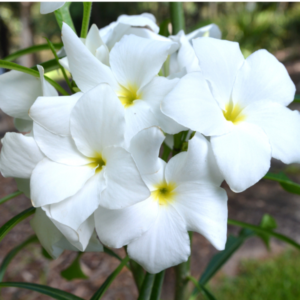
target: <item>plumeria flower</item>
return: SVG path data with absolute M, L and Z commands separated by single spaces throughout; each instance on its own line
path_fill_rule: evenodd
M 84 93 L 101 83 L 107 83 L 112 87 L 123 106 L 126 124 L 125 139 L 127 143 L 139 131 L 150 126 L 159 125 L 165 132 L 173 134 L 186 129 L 164 115 L 160 112 L 160 103 L 165 96 L 177 83 L 178 79 L 171 80 L 157 75 L 168 55 L 170 48 L 170 43 L 141 38 L 133 35 L 124 36 L 121 41 L 114 46 L 110 53 L 110 68 L 102 63 L 84 46 L 80 40 L 68 25 L 63 24 L 62 37 L 68 58 L 71 73 L 77 85 L 80 89 Z
M 218 165 L 225 179 L 233 191 L 240 192 L 251 186 L 261 179 L 269 169 L 271 156 L 285 163 L 300 162 L 300 116 L 298 111 L 292 111 L 286 107 L 294 100 L 295 87 L 285 68 L 275 57 L 265 50 L 256 51 L 245 60 L 240 50 L 238 43 L 208 38 L 200 38 L 193 41 L 195 51 L 198 58 L 202 73 L 198 72 L 187 74 L 169 94 L 162 103 L 161 109 L 165 114 L 181 124 L 210 137 L 212 148 Z
M 22 132 L 29 132 L 32 128 L 32 121 L 28 114 L 30 107 L 39 96 L 57 96 L 58 94 L 51 84 L 48 83 L 44 78 L 44 70 L 42 66 L 37 66 L 40 74 L 40 78 L 33 77 L 33 76 L 16 71 L 10 71 L 0 76 L 0 108 L 8 115 L 15 118 L 14 121 L 15 127 Z
M 47 14 L 53 12 L 58 9 L 62 7 L 65 3 L 66 2 L 41 2 L 40 7 L 40 13 L 43 14 Z
M 41 208 L 37 208 L 33 217 L 30 222 L 31 226 L 35 232 L 41 244 L 51 257 L 56 258 L 61 255 L 64 250 L 78 251 L 79 249 L 69 242 L 66 238 L 58 229 L 51 220 Z M 99 252 L 103 251 L 103 247 L 97 238 L 96 234 L 94 231 L 84 252 Z M 82 231 L 78 231 L 78 235 L 82 235 Z
M 36 207 L 41 207 L 65 236 L 72 241 L 71 232 L 79 232 L 81 226 L 85 223 L 86 239 L 85 247 L 94 230 L 93 223 L 86 223 L 100 204 L 109 209 L 120 209 L 146 199 L 151 194 L 142 180 L 135 163 L 130 154 L 123 148 L 125 123 L 123 106 L 109 85 L 101 84 L 82 95 L 79 100 L 75 99 L 70 117 L 63 118 L 64 111 L 68 114 L 69 106 L 64 110 L 50 110 L 52 121 L 57 119 L 61 129 L 61 135 L 54 133 L 55 128 L 51 131 L 46 129 L 35 122 L 33 128 L 34 139 L 45 156 L 36 166 L 32 172 L 30 186 L 32 203 Z M 39 106 L 41 110 L 45 109 L 40 103 L 41 97 L 33 109 L 38 116 L 37 110 Z M 70 233 L 66 231 L 66 227 L 71 229 Z M 64 225 L 62 229 L 60 224 Z
M 2 141 L 3 145 L 0 156 L 0 168 L 1 174 L 5 177 L 14 177 L 16 181 L 19 190 L 23 191 L 28 198 L 31 198 L 29 184 L 30 186 L 30 178 L 34 169 L 45 157 L 43 153 L 40 150 L 31 134 L 24 135 L 19 133 L 6 133 Z M 60 254 L 53 249 L 54 253 L 47 245 L 55 244 L 60 240 L 62 240 L 62 232 L 64 236 L 63 240 L 67 239 L 77 250 L 84 251 L 89 243 L 90 237 L 93 233 L 94 229 L 94 220 L 90 218 L 81 224 L 78 231 L 76 231 L 67 226 L 56 221 L 48 218 L 41 217 L 41 213 L 36 212 L 38 221 L 33 221 L 37 226 L 33 225 L 39 239 L 44 246 L 51 255 L 56 256 Z M 61 233 L 57 233 L 58 227 Z M 57 229 L 50 229 L 54 226 Z
M 227 196 L 225 191 L 219 186 L 223 179 L 218 169 L 209 142 L 198 132 L 189 142 L 188 151 L 178 154 L 166 163 L 158 157 L 159 150 L 164 137 L 158 128 L 153 127 L 143 130 L 132 139 L 130 149 L 144 180 L 151 192 L 151 196 L 147 199 L 124 209 L 109 210 L 100 206 L 95 213 L 96 230 L 101 242 L 109 246 L 119 248 L 128 243 L 127 251 L 130 257 L 139 263 L 150 273 L 157 273 L 167 268 L 178 264 L 187 260 L 190 254 L 190 243 L 188 231 L 195 231 L 205 236 L 219 250 L 224 249 L 226 240 L 227 222 Z
M 170 58 L 169 68 L 170 68 L 169 74 L 174 74 L 182 72 L 183 69 L 188 73 L 196 71 L 200 71 L 200 68 L 198 60 L 194 50 L 192 46 L 192 40 L 201 37 L 210 37 L 218 39 L 221 39 L 221 32 L 218 26 L 214 24 L 211 24 L 200 28 L 186 35 L 182 29 L 177 35 L 169 37 L 172 41 L 178 43 L 178 51 L 172 54 Z

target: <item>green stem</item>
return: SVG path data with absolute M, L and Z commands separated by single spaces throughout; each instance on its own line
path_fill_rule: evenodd
M 0 204 L 2 204 L 11 199 L 18 196 L 19 195 L 23 193 L 24 192 L 18 191 L 15 192 L 1 199 L 0 200 Z
M 156 274 L 153 286 L 150 300 L 158 300 L 160 299 L 161 291 L 165 274 L 165 271 L 159 272 L 161 273 Z
M 184 14 L 182 2 L 170 2 L 170 11 L 172 27 L 172 35 L 176 35 L 180 30 L 185 30 L 185 27 Z
M 88 31 L 88 30 L 90 19 L 92 4 L 92 2 L 83 2 L 83 17 L 81 31 L 81 38 L 86 38 Z
M 141 290 L 144 279 L 145 278 L 145 274 L 143 269 L 139 264 L 132 260 L 129 261 L 131 271 L 132 271 L 133 276 L 137 287 L 139 291 Z
M 140 291 L 140 296 L 139 294 L 138 300 L 150 300 L 151 293 L 153 284 L 154 283 L 155 275 L 156 274 L 151 274 L 147 272 L 145 277 Z

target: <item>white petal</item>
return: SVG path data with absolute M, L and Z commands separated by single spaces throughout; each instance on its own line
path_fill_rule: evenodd
M 71 133 L 78 149 L 80 151 L 85 155 L 89 157 L 94 157 L 95 153 L 102 153 L 104 147 L 116 145 L 121 145 L 123 141 L 125 125 L 124 110 L 119 100 L 114 92 L 108 84 L 100 84 L 83 95 L 77 103 L 72 111 L 70 123 L 71 125 Z
M 0 158 L 0 166 L 1 174 L 5 177 L 30 178 L 31 174 L 36 165 L 45 157 L 39 149 L 33 137 L 23 135 L 19 133 L 6 133 L 2 141 L 3 146 L 1 151 Z
M 112 210 L 104 208 L 100 206 L 95 213 L 95 225 L 98 236 L 102 243 L 110 247 L 116 248 L 120 248 L 135 239 L 139 237 L 150 228 L 157 216 L 158 210 L 158 204 L 154 202 L 151 197 L 146 200 L 123 209 Z
M 110 53 L 110 62 L 111 68 L 119 83 L 125 87 L 132 85 L 140 89 L 147 84 L 158 74 L 164 62 L 167 58 L 169 50 L 171 46 L 170 43 L 141 38 L 133 35 L 125 36 L 114 46 Z
M 10 71 L 0 76 L 0 108 L 7 114 L 13 117 L 22 119 L 29 120 L 28 111 L 30 107 L 36 99 L 37 97 L 42 95 L 42 87 L 40 81 L 40 79 L 24 73 L 16 71 Z
M 75 194 L 84 186 L 88 179 L 94 175 L 96 169 L 89 166 L 70 166 L 57 163 L 51 161 L 46 158 L 44 158 L 35 168 L 32 173 L 30 185 L 32 201 L 35 207 L 39 207 L 45 205 L 59 202 Z
M 214 38 L 219 39 L 221 39 L 221 32 L 218 26 L 214 24 L 210 24 L 210 25 L 205 26 L 198 29 L 186 35 L 187 39 L 191 41 L 191 40 L 196 38 L 205 36 Z
M 101 172 L 91 177 L 79 191 L 74 195 L 58 203 L 51 204 L 44 208 L 49 216 L 53 219 L 65 225 L 70 227 L 77 231 L 81 224 L 87 220 L 94 212 L 97 209 L 101 192 L 105 187 L 105 180 L 103 176 L 102 172 Z
M 27 120 L 16 118 L 14 120 L 14 124 L 16 129 L 21 132 L 28 132 L 32 130 L 33 123 L 32 120 Z
M 106 160 L 105 174 L 107 186 L 105 190 L 101 193 L 100 205 L 110 209 L 120 209 L 144 200 L 150 196 L 150 192 L 143 181 L 132 157 L 127 151 L 119 147 L 109 147 L 104 149 L 103 155 Z
M 218 165 L 227 183 L 234 192 L 241 192 L 253 185 L 257 182 L 266 174 L 270 167 L 271 150 L 268 138 L 262 129 L 255 125 L 244 122 L 235 126 L 233 131 L 227 134 L 221 136 L 211 137 L 211 144 Z
M 234 102 L 238 102 L 243 107 L 257 101 L 264 101 L 268 100 L 279 103 L 286 106 L 293 101 L 296 88 L 287 71 L 284 65 L 277 60 L 272 54 L 265 50 L 259 50 L 248 57 L 239 71 L 234 85 L 232 97 Z
M 174 191 L 176 194 L 176 199 L 172 205 L 182 217 L 185 221 L 190 231 L 196 231 L 204 236 L 219 250 L 224 250 L 227 237 L 227 195 L 224 189 L 210 184 L 200 184 L 187 182 L 179 185 Z
M 99 31 L 99 30 L 95 24 L 93 24 L 89 30 L 89 31 L 86 38 L 85 44 L 86 46 L 94 56 L 95 55 L 98 48 L 104 44 L 100 36 Z
M 272 157 L 278 159 L 287 164 L 293 163 L 295 162 L 300 163 L 300 115 L 298 111 L 293 111 L 277 103 L 271 102 L 261 103 L 263 102 L 256 102 L 246 107 L 244 112 L 246 116 L 246 121 L 260 126 L 264 131 L 268 137 L 271 145 L 272 153 Z
M 240 50 L 238 43 L 206 37 L 193 40 L 193 44 L 197 57 L 198 57 L 201 70 L 205 78 L 210 82 L 215 99 L 217 100 L 222 109 L 224 109 L 226 104 L 229 102 L 231 95 L 234 82 L 236 78 L 237 72 L 244 62 L 244 58 Z
M 156 117 L 151 108 L 146 101 L 140 100 L 135 100 L 133 105 L 125 109 L 125 121 L 126 119 L 125 137 L 126 145 L 130 145 L 129 144 L 133 136 L 134 136 L 140 131 L 147 128 L 154 126 L 159 126 L 159 122 Z
M 198 131 L 208 136 L 223 134 L 230 131 L 231 126 L 231 122 L 227 122 L 221 110 L 212 95 L 207 83 L 204 79 L 200 72 L 194 72 L 183 77 L 172 91 L 166 96 L 161 105 L 162 112 L 174 120 L 178 123 L 195 131 Z
M 43 14 L 47 14 L 53 12 L 58 9 L 62 7 L 65 3 L 66 2 L 41 2 L 40 5 L 40 13 Z
M 42 87 L 43 96 L 54 97 L 58 96 L 58 92 L 55 89 L 50 83 L 45 80 L 44 75 L 44 68 L 42 66 L 38 65 L 37 66 L 38 70 L 40 74 L 41 85 Z
M 49 131 L 61 135 L 70 135 L 70 115 L 72 110 L 79 99 L 84 93 L 77 93 L 70 96 L 48 97 L 39 97 L 31 107 L 29 113 L 30 116 L 35 122 Z
M 71 136 L 60 136 L 55 134 L 48 131 L 42 127 L 35 123 L 34 124 L 33 131 L 35 140 L 38 145 L 40 149 L 45 155 L 47 157 L 55 162 L 64 164 L 77 166 L 84 165 L 91 163 L 91 161 L 77 150 L 76 146 Z
M 155 127 L 151 127 L 141 131 L 132 138 L 130 145 L 130 152 L 139 170 L 142 175 L 147 174 L 155 173 L 159 170 L 160 166 L 158 159 L 161 146 L 165 138 L 164 134 L 159 128 Z
M 163 131 L 172 134 L 174 134 L 187 129 L 184 126 L 180 125 L 176 122 L 162 113 L 160 109 L 161 103 L 166 96 L 178 83 L 179 79 L 175 79 L 171 80 L 164 77 L 159 76 L 150 81 L 150 83 L 143 88 L 141 92 L 142 94 L 142 100 L 146 101 L 149 106 L 154 113 L 159 125 Z
M 157 273 L 165 269 L 187 261 L 190 254 L 190 242 L 185 223 L 181 216 L 174 209 L 169 206 L 160 208 L 158 216 L 156 220 L 148 231 L 139 238 L 130 243 L 127 248 L 128 254 L 131 258 L 140 264 L 144 269 L 150 273 Z
M 99 47 L 96 51 L 96 58 L 104 64 L 108 66 L 109 66 L 109 51 L 106 45 L 103 45 Z
M 63 23 L 62 32 L 62 38 L 67 55 L 68 59 L 69 66 L 73 77 L 81 91 L 85 92 L 99 84 L 104 82 L 109 84 L 117 88 L 117 84 L 111 71 L 110 68 L 100 62 L 87 48 L 80 40 L 73 31 L 67 24 Z
M 143 175 L 142 176 L 143 181 L 145 182 L 150 191 L 153 191 L 157 189 L 157 185 L 164 181 L 165 181 L 165 174 L 166 162 L 164 161 L 160 158 L 158 158 L 159 168 L 159 170 L 153 174 Z
M 70 70 L 68 58 L 66 57 L 62 57 L 64 58 L 59 59 L 59 63 L 67 70 L 70 72 L 71 72 Z
M 188 152 L 183 152 L 171 158 L 166 167 L 165 173 L 166 181 L 169 182 L 183 183 L 190 182 L 197 182 L 213 184 L 219 186 L 224 179 L 217 165 L 212 149 L 211 145 L 205 137 L 199 133 L 195 133 L 197 134 L 188 142 Z

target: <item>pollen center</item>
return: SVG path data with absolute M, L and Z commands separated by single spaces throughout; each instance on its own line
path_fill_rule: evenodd
M 173 183 L 169 183 L 163 182 L 157 185 L 156 186 L 156 190 L 152 191 L 152 193 L 151 194 L 154 199 L 159 202 L 159 205 L 166 205 L 174 201 L 174 198 L 176 194 L 174 191 L 174 190 L 176 187 L 177 186 Z
M 225 118 L 227 121 L 231 121 L 234 124 L 236 124 L 244 120 L 245 119 L 245 115 L 242 113 L 243 109 L 239 104 L 233 104 L 232 100 L 225 106 L 225 110 L 223 110 L 223 114 Z
M 101 171 L 104 165 L 105 167 L 106 163 L 101 154 L 97 153 L 94 157 L 88 159 L 92 160 L 90 161 L 92 162 L 88 165 L 92 168 L 96 168 L 95 172 L 97 173 Z
M 137 100 L 141 99 L 141 95 L 142 94 L 138 93 L 138 88 L 136 85 L 128 84 L 126 87 L 122 86 L 120 86 L 120 88 L 118 92 L 117 93 L 118 97 L 125 108 L 126 108 L 133 105 L 135 100 Z

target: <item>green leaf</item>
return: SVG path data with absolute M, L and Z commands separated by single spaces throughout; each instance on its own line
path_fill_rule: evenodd
M 208 265 L 202 275 L 199 281 L 199 286 L 204 286 L 215 274 L 228 260 L 239 248 L 244 242 L 249 237 L 253 236 L 253 231 L 247 230 L 242 230 L 239 235 L 238 237 L 230 235 L 227 240 L 226 245 L 224 250 L 216 254 L 210 261 Z
M 79 252 L 76 257 L 75 259 L 69 267 L 61 272 L 61 276 L 66 279 L 70 281 L 74 279 L 88 279 L 88 278 L 83 272 L 81 269 L 80 262 L 80 257 L 82 256 L 83 252 Z
M 300 95 L 298 94 L 299 95 L 295 95 L 294 100 L 295 103 L 300 103 Z
M 57 70 L 60 66 L 56 60 L 57 59 L 54 59 L 41 63 L 38 64 L 40 65 L 44 68 L 44 72 L 46 73 L 50 72 L 54 70 Z M 37 66 L 35 66 L 30 69 L 32 69 L 36 71 L 38 71 Z
M 51 260 L 53 259 L 46 250 L 42 247 L 41 248 L 41 253 L 44 258 Z
M 70 26 L 72 30 L 76 33 L 76 32 L 70 13 L 69 8 L 72 2 L 66 2 L 62 7 L 54 12 L 58 24 L 61 30 L 62 28 L 62 24 L 63 22 Z
M 233 225 L 252 230 L 257 234 L 267 234 L 285 242 L 291 245 L 300 250 L 300 244 L 297 243 L 297 242 L 286 236 L 275 232 L 271 230 L 265 229 L 259 226 L 254 225 L 243 222 L 238 221 L 236 220 L 228 219 L 228 224 Z
M 262 219 L 260 224 L 260 228 L 261 227 L 268 230 L 273 230 L 277 228 L 277 224 L 275 219 L 271 216 L 269 214 L 265 214 Z M 269 243 L 270 239 L 270 235 L 269 234 L 261 233 L 257 233 L 258 236 L 262 239 L 266 246 L 269 251 L 270 248 Z
M 39 44 L 41 45 L 37 45 L 26 48 L 15 52 L 5 57 L 3 60 L 8 61 L 13 61 L 21 56 L 29 54 L 34 53 L 45 50 L 49 50 L 49 48 L 48 44 Z M 55 49 L 59 49 L 62 48 L 63 44 L 61 43 L 53 43 L 53 45 Z
M 2 241 L 2 240 L 11 229 L 23 220 L 34 213 L 35 212 L 35 208 L 34 207 L 30 207 L 17 215 L 4 224 L 0 229 L 0 241 Z
M 268 172 L 264 177 L 264 179 L 272 180 L 275 181 L 279 182 L 283 189 L 291 193 L 300 195 L 300 185 L 292 181 L 282 172 L 276 174 Z
M 168 27 L 170 22 L 170 19 L 167 19 L 163 21 L 160 25 L 159 35 L 161 35 L 167 37 L 170 35 Z
M 109 287 L 110 285 L 116 277 L 121 271 L 124 266 L 128 263 L 129 259 L 128 255 L 126 258 L 124 258 L 120 264 L 115 270 L 106 280 L 102 285 L 96 292 L 92 297 L 90 300 L 97 300 L 101 299 L 104 294 Z
M 155 276 L 155 274 L 151 274 L 147 272 L 143 281 L 143 282 L 138 299 L 139 300 L 150 300 L 151 293 L 154 282 Z
M 3 282 L 1 283 L 0 284 L 0 288 L 7 287 L 14 287 L 27 289 L 41 293 L 49 296 L 55 299 L 60 300 L 85 300 L 81 298 L 61 290 L 42 285 L 32 283 L 18 282 Z
M 103 245 L 104 251 L 105 253 L 113 257 L 114 257 L 120 261 L 122 261 L 122 258 L 120 256 L 110 249 L 104 246 Z
M 155 278 L 153 286 L 151 295 L 150 300 L 158 300 L 160 299 L 161 291 L 165 274 L 165 271 L 161 271 L 161 272 L 155 275 Z
M 40 76 L 39 72 L 32 69 L 21 66 L 15 63 L 9 62 L 3 61 L 5 60 L 0 60 L 0 67 L 8 69 L 13 70 L 19 71 L 33 76 L 36 77 L 40 77 Z M 69 95 L 60 85 L 45 75 L 44 76 L 45 80 L 46 80 L 63 95 Z
M 29 244 L 38 241 L 37 237 L 35 235 L 30 237 L 22 243 L 10 251 L 3 260 L 1 265 L 0 268 L 0 282 L 2 281 L 6 270 L 8 266 L 11 261 L 18 253 L 21 250 Z
M 24 192 L 18 191 L 17 191 L 13 193 L 4 197 L 5 198 L 0 199 L 0 204 L 2 204 L 9 200 L 18 196 L 22 194 Z
M 201 293 L 209 300 L 216 300 L 216 298 L 203 286 L 199 284 L 198 283 L 196 279 L 197 278 L 191 277 L 193 276 L 188 276 L 188 279 L 193 282 L 195 286 L 199 293 Z M 194 296 L 190 297 L 190 300 L 195 299 L 197 295 L 192 295 Z
M 86 38 L 88 31 L 88 30 L 90 19 L 92 4 L 92 2 L 83 2 L 83 17 L 81 31 L 81 38 Z

